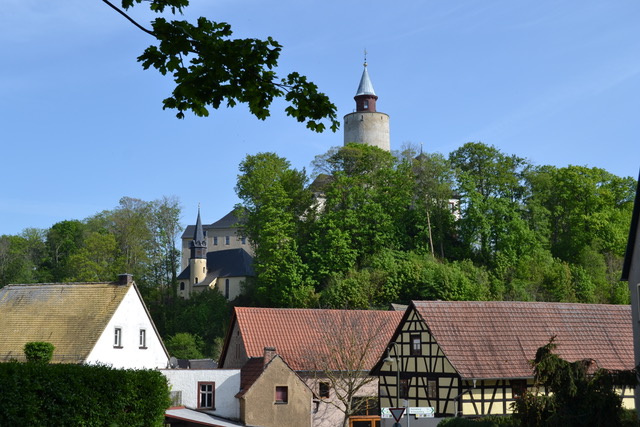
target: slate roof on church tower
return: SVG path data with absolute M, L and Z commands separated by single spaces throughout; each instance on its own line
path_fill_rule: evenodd
M 198 285 L 205 285 L 209 283 L 214 279 L 220 277 L 251 277 L 255 275 L 253 268 L 253 258 L 248 252 L 241 248 L 231 249 L 209 252 L 206 254 L 207 278 Z M 190 266 L 187 266 L 177 277 L 178 280 L 188 280 L 190 277 Z
M 222 229 L 235 228 L 241 226 L 241 221 L 236 214 L 236 209 L 232 210 L 223 217 L 217 221 L 211 224 L 202 226 L 204 231 L 212 229 Z M 195 231 L 195 225 L 188 225 L 180 238 L 182 239 L 193 238 Z
M 198 214 L 193 236 L 192 246 L 196 246 L 201 247 L 206 246 L 205 235 L 201 222 L 200 209 L 198 209 Z

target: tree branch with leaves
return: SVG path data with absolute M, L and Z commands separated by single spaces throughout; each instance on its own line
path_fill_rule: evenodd
M 320 132 L 325 131 L 327 124 L 334 133 L 339 127 L 336 107 L 325 94 L 319 91 L 317 86 L 298 73 L 293 71 L 285 77 L 279 77 L 275 71 L 282 48 L 278 42 L 269 37 L 265 40 L 253 38 L 233 39 L 231 27 L 228 23 L 211 21 L 203 17 L 198 18 L 196 24 L 183 20 L 169 20 L 159 17 L 151 22 L 151 29 L 145 28 L 124 12 L 144 0 L 122 0 L 122 10 L 107 0 L 102 0 L 142 31 L 156 38 L 158 44 L 150 46 L 138 58 L 144 69 L 155 68 L 163 75 L 171 74 L 176 84 L 171 96 L 163 100 L 163 107 L 177 110 L 177 118 L 184 118 L 185 112 L 190 111 L 198 116 L 209 116 L 209 108 L 218 109 L 223 103 L 229 108 L 241 103 L 247 104 L 252 115 L 262 120 L 270 116 L 271 104 L 275 98 L 283 98 L 288 104 L 284 111 L 313 131 Z M 153 12 L 162 13 L 168 8 L 173 15 L 182 13 L 189 4 L 188 0 L 145 0 Z

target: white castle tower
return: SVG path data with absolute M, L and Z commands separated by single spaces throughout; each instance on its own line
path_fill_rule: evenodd
M 376 101 L 378 97 L 375 92 L 367 70 L 367 64 L 365 61 L 363 72 L 357 92 L 354 98 L 356 102 L 356 111 L 344 116 L 344 144 L 352 142 L 361 143 L 375 146 L 389 152 L 390 150 L 389 115 L 376 111 Z

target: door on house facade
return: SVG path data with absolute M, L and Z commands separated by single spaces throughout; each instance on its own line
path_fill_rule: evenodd
M 374 397 L 354 397 L 352 404 L 358 407 L 357 412 L 349 418 L 349 427 L 380 427 L 381 424 L 380 419 L 380 411 L 378 405 L 378 399 Z

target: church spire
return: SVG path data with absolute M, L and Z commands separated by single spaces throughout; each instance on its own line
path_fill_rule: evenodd
M 204 231 L 202 225 L 200 215 L 200 207 L 198 207 L 198 214 L 193 239 L 190 244 L 191 254 L 191 258 L 206 258 L 206 240 Z

